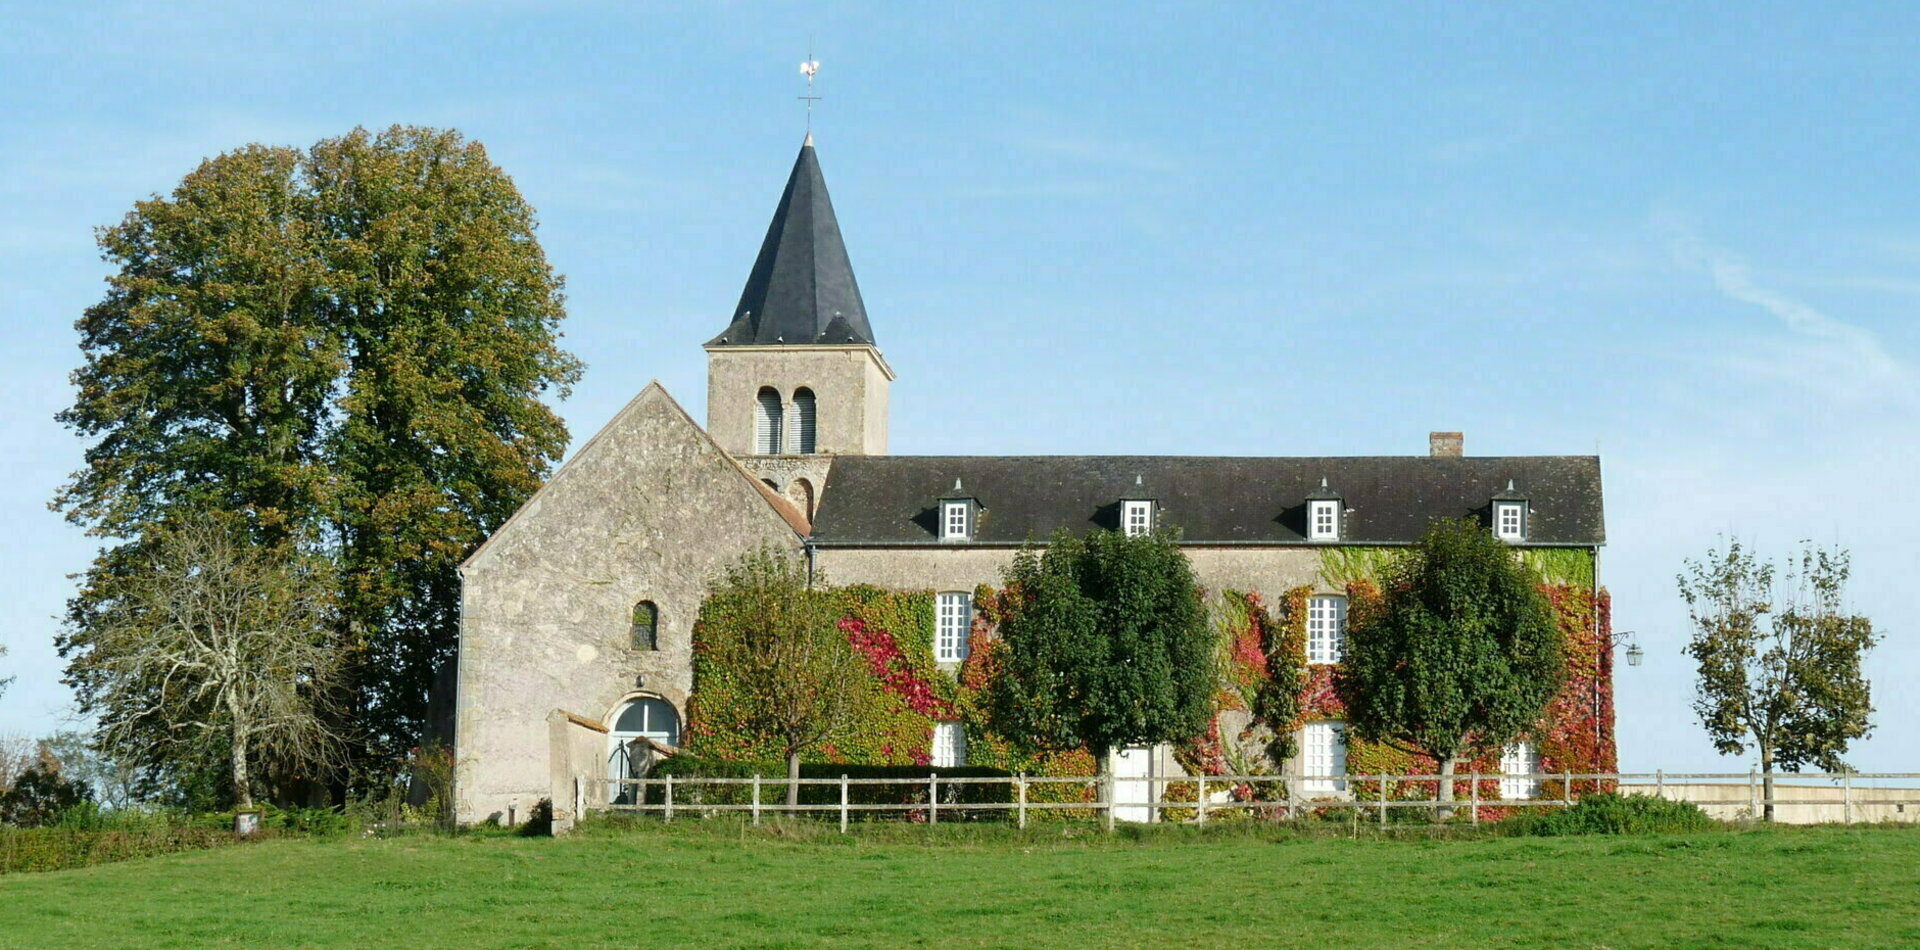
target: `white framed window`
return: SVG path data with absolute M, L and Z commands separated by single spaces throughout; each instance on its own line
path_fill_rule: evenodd
M 1347 749 L 1344 724 L 1333 722 L 1313 722 L 1303 727 L 1301 749 L 1301 770 L 1300 791 L 1310 795 L 1328 795 L 1345 791 Z
M 931 765 L 938 767 L 958 767 L 966 765 L 966 738 L 962 723 L 954 721 L 935 722 L 932 740 L 931 757 Z
M 1525 502 L 1500 502 L 1495 504 L 1495 534 L 1503 540 L 1516 541 L 1525 540 Z
M 1309 540 L 1339 540 L 1339 510 L 1340 502 L 1336 500 L 1314 500 L 1309 502 L 1308 515 Z
M 970 507 L 966 501 L 942 501 L 941 540 L 965 540 L 969 538 L 971 526 Z
M 1541 759 L 1538 749 L 1529 741 L 1519 740 L 1504 747 L 1499 767 L 1506 777 L 1501 778 L 1499 789 L 1501 798 L 1511 800 L 1535 799 L 1539 793 L 1540 781 L 1526 776 L 1539 773 L 1541 769 Z
M 1339 663 L 1343 658 L 1346 642 L 1347 614 L 1347 600 L 1341 596 L 1316 596 L 1310 598 L 1308 604 L 1307 644 L 1308 662 L 1315 664 Z
M 1128 500 L 1122 502 L 1122 517 L 1121 521 L 1124 534 L 1129 537 L 1147 534 L 1151 532 L 1153 525 L 1153 502 L 1149 500 Z
M 935 656 L 937 662 L 964 662 L 968 657 L 972 614 L 971 595 L 965 592 L 942 592 L 937 597 Z

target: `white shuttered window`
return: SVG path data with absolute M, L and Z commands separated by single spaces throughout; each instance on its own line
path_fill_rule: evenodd
M 938 595 L 937 606 L 937 623 L 935 649 L 937 662 L 963 662 L 968 658 L 971 621 L 971 595 L 964 592 L 945 592 Z
M 1308 795 L 1329 795 L 1345 790 L 1346 759 L 1347 755 L 1344 724 L 1332 722 L 1308 723 L 1303 729 L 1301 748 L 1302 762 L 1300 789 Z
M 1310 598 L 1308 608 L 1308 662 L 1317 664 L 1336 663 L 1342 661 L 1346 641 L 1347 603 L 1343 596 L 1317 596 Z
M 1152 531 L 1153 502 L 1149 500 L 1129 500 L 1122 503 L 1122 522 L 1124 534 L 1129 537 L 1147 534 Z
M 794 450 L 799 454 L 814 454 L 816 450 L 816 397 L 810 389 L 802 388 L 794 392 L 793 403 L 795 426 L 795 443 Z
M 966 765 L 966 737 L 961 723 L 949 721 L 935 723 L 931 753 L 931 765 L 938 767 L 959 767 Z
M 756 422 L 756 453 L 765 455 L 780 454 L 782 450 L 783 411 L 781 398 L 778 392 L 771 388 L 762 388 L 757 397 Z

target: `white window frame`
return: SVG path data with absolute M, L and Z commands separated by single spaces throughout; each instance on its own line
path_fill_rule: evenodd
M 1308 504 L 1308 540 L 1321 541 L 1337 541 L 1339 537 L 1339 508 L 1341 503 L 1337 500 L 1311 500 Z
M 941 663 L 964 663 L 969 658 L 972 612 L 971 594 L 966 592 L 940 592 L 936 599 L 935 660 Z
M 1540 790 L 1540 779 L 1523 777 L 1541 773 L 1541 758 L 1538 748 L 1529 740 L 1519 740 L 1504 746 L 1500 763 L 1501 772 L 1506 776 L 1515 776 L 1501 778 L 1499 786 L 1501 798 L 1507 800 L 1527 800 L 1537 798 Z
M 1522 502 L 1496 502 L 1494 509 L 1494 524 L 1496 536 L 1507 541 L 1525 541 L 1526 528 L 1525 513 L 1526 504 Z
M 1154 503 L 1150 500 L 1126 500 L 1122 502 L 1121 525 L 1125 536 L 1132 537 L 1151 533 L 1153 527 Z
M 1318 595 L 1308 598 L 1307 646 L 1308 662 L 1312 664 L 1338 664 L 1344 657 L 1347 628 L 1347 598 L 1336 595 Z
M 931 765 L 937 767 L 961 767 L 966 765 L 966 737 L 962 722 L 956 721 L 941 721 L 934 724 L 930 753 Z
M 1347 747 L 1344 723 L 1330 721 L 1307 723 L 1302 729 L 1299 786 L 1303 794 L 1315 796 L 1335 795 L 1346 791 L 1346 773 Z
M 944 501 L 941 505 L 941 539 L 945 541 L 967 540 L 970 536 L 972 525 L 971 505 L 964 501 Z

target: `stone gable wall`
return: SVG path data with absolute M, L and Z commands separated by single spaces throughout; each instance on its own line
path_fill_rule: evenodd
M 629 696 L 642 693 L 666 699 L 684 716 L 691 683 L 691 629 L 711 577 L 743 552 L 763 543 L 799 554 L 800 540 L 740 468 L 706 437 L 664 390 L 654 384 L 627 406 L 464 566 L 456 733 L 459 817 L 464 821 L 485 821 L 518 799 L 520 815 L 549 793 L 547 713 L 558 708 L 595 718 L 606 717 Z M 659 606 L 658 651 L 631 649 L 631 610 L 642 599 Z

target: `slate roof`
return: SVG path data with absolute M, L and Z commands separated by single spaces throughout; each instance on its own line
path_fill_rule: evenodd
M 1511 483 L 1530 500 L 1528 545 L 1600 546 L 1605 539 L 1599 458 L 1590 456 L 1432 458 L 1399 457 L 1271 458 L 1116 456 L 941 457 L 935 456 L 842 456 L 835 459 L 823 487 L 811 538 L 822 546 L 941 544 L 936 535 L 937 500 L 957 495 L 973 496 L 982 507 L 974 544 L 1021 544 L 1030 537 L 1043 540 L 1060 527 L 1117 529 L 1120 499 L 1154 498 L 1162 527 L 1177 527 L 1188 544 L 1306 544 L 1306 500 L 1324 480 L 1350 510 L 1342 523 L 1342 544 L 1394 544 L 1415 542 L 1434 517 L 1488 517 L 1492 499 Z M 966 490 L 952 491 L 957 477 Z
M 707 345 L 874 344 L 874 339 L 838 225 L 810 134 L 803 144 L 728 328 Z

